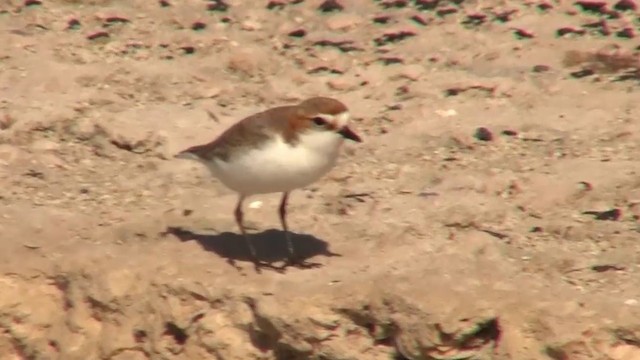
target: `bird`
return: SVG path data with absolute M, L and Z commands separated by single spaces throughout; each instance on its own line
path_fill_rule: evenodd
M 292 191 L 309 185 L 319 180 L 335 166 L 345 139 L 360 143 L 363 139 L 349 127 L 350 113 L 346 105 L 337 99 L 323 96 L 315 96 L 302 101 L 295 105 L 284 105 L 270 108 L 246 117 L 236 122 L 211 141 L 204 144 L 192 146 L 177 153 L 174 158 L 195 160 L 204 165 L 215 178 L 238 195 L 234 213 L 235 221 L 247 245 L 256 270 L 263 266 L 244 226 L 243 203 L 248 196 L 272 193 L 282 193 L 278 211 L 288 250 L 287 265 L 305 267 L 304 261 L 297 257 L 292 241 L 287 222 L 287 205 L 289 196 Z

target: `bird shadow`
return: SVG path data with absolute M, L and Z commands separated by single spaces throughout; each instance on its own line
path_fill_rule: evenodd
M 306 260 L 319 255 L 334 257 L 342 255 L 330 251 L 328 243 L 311 235 L 290 233 L 294 249 L 301 266 L 287 263 L 289 254 L 284 231 L 274 229 L 271 229 L 248 236 L 256 251 L 260 267 L 280 272 L 284 272 L 288 266 L 307 268 L 321 267 L 318 263 L 305 262 Z M 186 228 L 169 226 L 163 234 L 172 234 L 182 241 L 196 241 L 204 250 L 215 253 L 226 260 L 231 265 L 240 271 L 235 261 L 253 262 L 249 248 L 243 236 L 235 233 L 227 232 L 212 234 L 199 233 Z M 273 264 L 283 261 L 284 265 L 278 266 Z M 261 272 L 257 266 L 256 271 Z

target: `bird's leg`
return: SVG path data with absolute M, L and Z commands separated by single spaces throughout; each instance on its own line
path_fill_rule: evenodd
M 293 263 L 297 260 L 292 242 L 291 235 L 288 230 L 286 219 L 286 209 L 289 192 L 284 192 L 281 201 L 279 208 L 279 214 L 282 227 L 284 231 L 288 249 L 289 257 L 289 262 Z
M 306 262 L 300 258 L 296 255 L 291 236 L 291 233 L 289 232 L 286 220 L 286 210 L 289 192 L 284 192 L 281 201 L 279 209 L 279 213 L 282 226 L 284 231 L 288 249 L 289 254 L 288 261 L 284 264 L 283 269 L 290 265 L 301 268 L 315 268 L 321 265 L 317 263 Z
M 258 262 L 257 253 L 254 247 L 247 234 L 243 224 L 243 213 L 242 208 L 243 202 L 246 196 L 240 193 L 238 200 L 236 208 L 234 213 L 236 222 L 241 232 L 241 233 L 245 240 L 247 245 L 250 252 L 251 259 L 257 266 Z
M 236 222 L 245 240 L 250 252 L 250 256 L 253 263 L 254 263 L 254 267 L 257 273 L 261 273 L 261 268 L 269 268 L 282 273 L 282 269 L 280 267 L 276 267 L 268 263 L 262 262 L 258 259 L 257 252 L 245 230 L 243 222 L 243 216 L 242 205 L 244 200 L 246 196 L 241 194 L 239 197 L 237 205 L 234 213 L 235 215 Z

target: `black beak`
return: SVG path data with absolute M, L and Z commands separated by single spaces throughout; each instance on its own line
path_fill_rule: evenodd
M 348 139 L 352 140 L 356 142 L 362 142 L 362 140 L 359 135 L 352 131 L 349 127 L 345 125 L 337 132 L 345 138 Z

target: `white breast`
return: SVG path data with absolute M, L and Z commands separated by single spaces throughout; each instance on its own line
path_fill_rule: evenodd
M 301 135 L 300 140 L 294 147 L 279 137 L 267 145 L 257 149 L 245 151 L 238 156 L 233 156 L 229 163 L 217 160 L 209 167 L 213 174 L 220 179 L 223 184 L 233 190 L 246 195 L 288 191 L 306 186 L 318 180 L 324 175 L 335 165 L 343 139 L 339 134 L 329 131 L 315 131 Z

